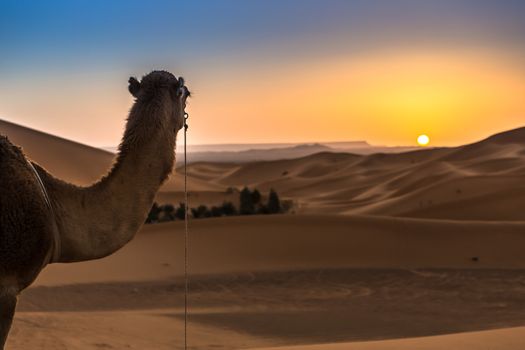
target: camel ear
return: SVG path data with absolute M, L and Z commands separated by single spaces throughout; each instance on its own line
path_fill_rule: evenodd
M 140 90 L 141 86 L 140 82 L 134 77 L 130 77 L 128 81 L 129 83 L 128 89 L 132 96 L 133 95 L 134 97 L 138 97 L 138 94 Z

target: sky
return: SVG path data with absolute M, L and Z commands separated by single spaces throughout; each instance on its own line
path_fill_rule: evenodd
M 1 0 L 0 5 L 0 118 L 95 146 L 115 146 L 119 141 L 133 100 L 126 89 L 129 76 L 140 77 L 152 70 L 165 69 L 184 77 L 193 95 L 187 109 L 190 114 L 189 144 L 349 141 L 364 140 L 377 145 L 414 145 L 419 134 L 428 134 L 432 145 L 457 145 L 475 141 L 495 133 L 525 125 L 525 1 L 445 0 L 195 0 L 190 1 L 134 0 L 63 0 L 47 1 Z

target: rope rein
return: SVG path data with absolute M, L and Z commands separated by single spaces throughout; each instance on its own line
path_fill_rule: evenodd
M 189 207 L 188 202 L 187 177 L 187 133 L 188 127 L 187 120 L 189 116 L 187 112 L 184 115 L 184 204 L 184 221 L 185 225 L 184 248 L 184 285 L 185 289 L 184 294 L 184 349 L 187 350 L 187 339 L 188 317 L 188 301 L 189 287 L 188 264 L 188 250 L 189 242 L 188 219 L 188 211 Z

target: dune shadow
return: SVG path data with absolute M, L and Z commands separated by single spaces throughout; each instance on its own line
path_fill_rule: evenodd
M 274 339 L 283 344 L 385 339 L 434 335 L 525 325 L 525 270 L 396 270 L 345 269 L 341 270 L 313 270 L 200 277 L 192 279 L 190 301 L 190 322 L 226 329 L 259 337 Z M 25 292 L 20 303 L 19 311 L 85 311 L 141 309 L 166 309 L 165 316 L 182 319 L 183 287 L 180 281 L 171 281 L 115 283 L 32 288 Z

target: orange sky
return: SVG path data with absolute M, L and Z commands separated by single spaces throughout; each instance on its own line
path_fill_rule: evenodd
M 427 133 L 433 145 L 455 145 L 474 141 L 496 132 L 524 125 L 525 111 L 525 76 L 520 74 L 519 66 L 508 57 L 491 55 L 481 52 L 407 52 L 347 57 L 333 57 L 253 71 L 250 65 L 237 66 L 233 75 L 230 67 L 185 77 L 194 94 L 189 106 L 191 131 L 190 143 L 237 143 L 366 140 L 373 144 L 412 145 L 420 133 Z M 0 91 L 10 102 L 0 107 L 1 116 L 18 116 L 11 120 L 99 146 L 117 144 L 124 124 L 124 119 L 132 101 L 127 91 L 125 74 L 106 85 L 97 85 L 89 72 L 55 79 L 35 79 L 36 83 L 23 88 L 31 98 L 29 103 L 25 94 L 9 96 L 9 90 Z M 32 122 L 30 117 L 37 113 L 41 122 Z M 76 83 L 86 81 L 85 85 Z
M 191 103 L 192 121 L 196 134 L 204 140 L 219 142 L 236 141 L 245 129 L 253 142 L 277 141 L 346 140 L 365 139 L 374 144 L 403 145 L 415 144 L 417 135 L 427 133 L 434 144 L 453 145 L 474 141 L 495 132 L 524 125 L 525 111 L 525 78 L 511 60 L 505 57 L 496 57 L 478 52 L 460 53 L 404 52 L 396 54 L 354 57 L 337 57 L 307 64 L 289 65 L 271 73 L 264 71 L 255 73 L 247 71 L 237 77 L 217 76 L 199 92 L 198 86 L 196 96 Z

